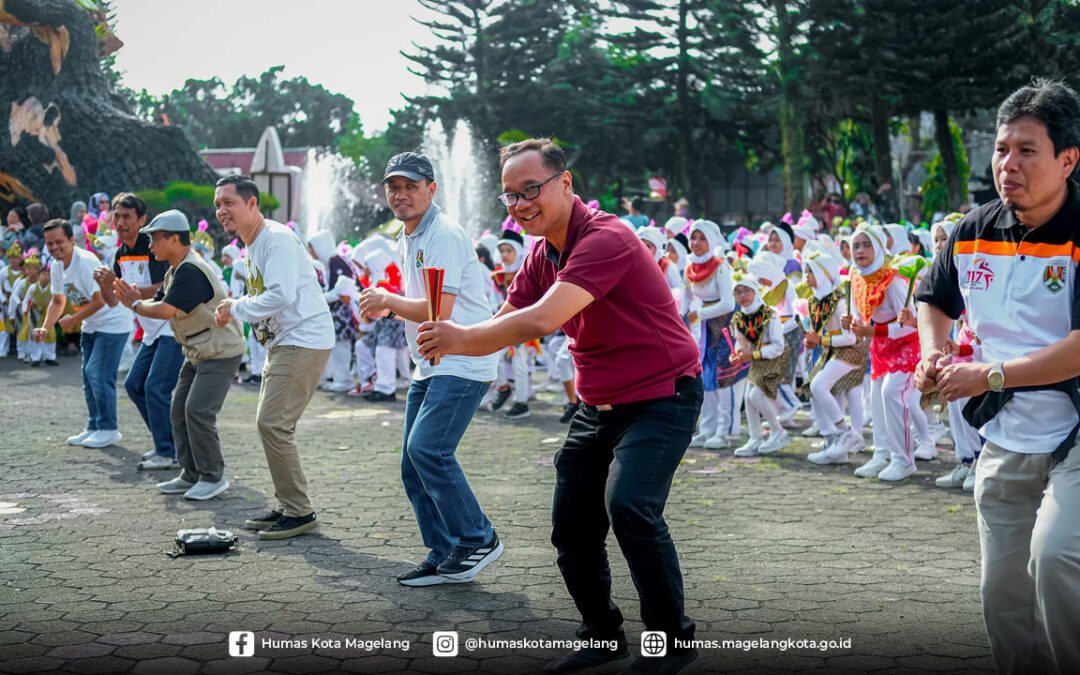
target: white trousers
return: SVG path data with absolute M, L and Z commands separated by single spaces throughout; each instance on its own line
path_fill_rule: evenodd
M 894 372 L 886 374 L 872 381 L 871 392 L 874 424 L 873 431 L 873 439 L 875 447 L 875 456 L 887 456 L 898 462 L 913 465 L 913 447 L 909 429 L 910 418 L 908 406 L 910 391 L 914 388 L 913 373 Z
M 6 358 L 10 347 L 11 334 L 0 329 L 0 358 Z
M 396 379 L 398 355 L 398 349 L 384 345 L 376 346 L 374 358 L 375 364 L 375 375 L 374 390 L 384 394 L 393 394 L 396 390 Z
M 511 361 L 514 380 L 514 388 L 513 399 L 515 403 L 527 403 L 532 392 L 532 386 L 530 374 L 530 363 L 533 359 L 533 350 L 523 345 L 517 345 L 514 349 Z
M 706 437 L 711 437 L 717 433 L 719 421 L 719 390 L 707 391 L 703 393 L 703 400 L 700 412 L 698 430 L 698 434 L 702 435 Z
M 262 376 L 266 360 L 267 353 L 266 349 L 255 337 L 253 330 L 248 337 L 248 344 L 251 366 L 250 374 Z
M 353 378 L 351 364 L 353 349 L 351 340 L 337 340 L 331 351 L 327 364 L 326 372 L 334 383 L 353 383 Z
M 730 387 L 721 388 L 716 391 L 718 402 L 717 433 L 728 436 L 736 436 L 741 434 L 742 407 L 745 395 L 746 387 L 748 381 L 744 378 Z
M 811 415 L 824 436 L 829 436 L 839 432 L 837 425 L 842 423 L 844 418 L 843 408 L 839 400 L 831 392 L 832 387 L 842 378 L 850 373 L 855 367 L 836 358 L 829 360 L 815 376 L 810 385 L 811 395 Z
M 376 374 L 376 365 L 375 358 L 370 348 L 359 339 L 355 341 L 354 351 L 354 372 L 361 385 L 366 383 Z
M 933 444 L 933 440 L 930 434 L 926 412 L 921 408 L 921 393 L 917 388 L 912 388 L 911 392 L 906 395 L 906 402 L 908 407 L 910 418 L 914 427 L 919 444 Z
M 775 403 L 771 400 L 756 386 L 752 384 L 747 385 L 745 399 L 745 404 L 750 438 L 762 438 L 761 423 L 762 415 L 769 422 L 772 433 L 779 433 L 782 428 L 779 421 Z
M 859 385 L 850 389 L 844 393 L 851 419 L 851 426 L 861 434 L 865 420 L 865 411 L 864 389 L 863 385 Z M 864 380 L 869 380 L 868 375 Z
M 947 408 L 950 430 L 954 443 L 956 458 L 961 461 L 975 459 L 981 450 L 982 442 L 977 429 L 971 426 L 964 417 L 962 413 L 964 407 L 970 398 L 963 398 L 948 403 Z

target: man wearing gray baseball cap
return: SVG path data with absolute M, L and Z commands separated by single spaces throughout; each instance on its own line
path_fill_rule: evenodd
M 137 287 L 120 279 L 114 280 L 114 290 L 118 299 L 141 317 L 168 320 L 185 357 L 174 393 L 171 409 L 172 430 L 181 472 L 176 478 L 156 485 L 163 494 L 182 494 L 189 500 L 207 500 L 224 492 L 230 486 L 224 477 L 224 462 L 216 425 L 216 418 L 238 369 L 245 345 L 240 325 L 234 319 L 219 328 L 215 315 L 217 304 L 229 295 L 221 281 L 201 256 L 193 252 L 190 245 L 190 230 L 187 217 L 176 209 L 159 214 L 143 231 L 151 236 L 151 250 L 156 259 L 170 263 L 162 285 L 153 300 L 143 300 Z

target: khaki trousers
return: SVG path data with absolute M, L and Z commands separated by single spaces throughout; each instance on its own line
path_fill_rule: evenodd
M 1009 451 L 987 441 L 977 464 L 975 493 L 982 558 L 982 596 L 984 617 L 998 673 L 1080 673 L 1080 519 L 1080 446 L 1074 447 L 1064 461 L 1052 467 L 1050 454 L 1025 454 Z
M 291 517 L 301 517 L 312 513 L 314 509 L 308 496 L 306 478 L 303 472 L 295 439 L 296 424 L 310 401 L 332 350 L 316 350 L 293 346 L 277 346 L 269 350 L 263 374 L 256 421 L 274 486 L 278 503 L 277 510 Z

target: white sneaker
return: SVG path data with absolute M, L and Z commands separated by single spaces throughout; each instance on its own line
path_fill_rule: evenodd
M 822 437 L 822 432 L 815 421 L 812 425 L 802 432 L 800 436 L 807 438 Z
M 931 438 L 935 444 L 941 441 L 948 432 L 948 429 L 944 423 L 939 420 L 936 424 L 930 425 L 929 429 Z
M 149 460 L 156 456 L 156 450 L 152 449 L 144 453 L 141 457 L 141 461 Z
M 839 464 L 847 464 L 849 461 L 845 443 L 842 434 L 838 434 L 827 439 L 825 447 L 820 451 L 810 454 L 807 458 L 810 462 L 818 465 Z
M 334 393 L 342 392 L 346 392 L 353 388 L 354 384 L 351 382 L 328 382 L 318 386 L 321 390 Z
M 969 474 L 973 473 L 971 464 L 961 463 L 955 467 L 951 473 L 939 477 L 935 480 L 935 484 L 939 487 L 946 488 L 962 488 Z
M 971 465 L 970 471 L 963 483 L 962 490 L 970 492 L 974 491 L 976 479 L 976 470 L 978 461 L 977 458 Z
M 865 440 L 862 434 L 861 430 L 852 429 L 844 434 L 843 439 L 848 454 L 857 454 L 866 450 Z
M 800 403 L 789 408 L 777 416 L 782 426 L 789 423 L 794 417 L 797 412 L 802 408 Z
M 230 486 L 224 477 L 218 481 L 213 483 L 202 480 L 199 481 L 184 493 L 184 498 L 190 500 L 195 500 L 204 501 L 212 498 L 226 491 Z
M 706 440 L 703 445 L 704 448 L 716 450 L 729 448 L 730 444 L 725 434 L 720 432 Z
M 178 464 L 175 458 L 153 454 L 151 457 L 142 461 L 137 465 L 137 469 L 141 471 L 174 469 L 178 468 Z
M 877 477 L 888 465 L 889 461 L 886 454 L 882 453 L 880 454 L 876 453 L 870 460 L 862 466 L 855 470 L 854 474 L 858 477 L 865 478 Z
M 156 486 L 159 491 L 164 494 L 184 494 L 196 484 L 183 479 L 181 474 L 176 477 L 171 480 L 157 484 Z
M 711 438 L 711 435 L 702 433 L 694 435 L 689 443 L 689 447 L 694 447 L 698 448 L 705 447 L 705 442 Z
M 917 472 L 914 465 L 909 465 L 904 462 L 893 459 L 886 468 L 881 471 L 878 475 L 878 479 L 884 481 L 898 481 L 908 477 Z
M 751 437 L 746 443 L 738 448 L 734 452 L 734 456 L 741 457 L 756 457 L 759 453 L 758 448 L 764 443 L 764 439 Z
M 97 448 L 102 448 L 114 445 L 122 440 L 122 434 L 116 429 L 110 430 L 99 430 L 94 432 L 81 442 L 84 447 Z
M 70 445 L 75 446 L 82 446 L 84 441 L 96 432 L 86 429 L 81 432 L 73 436 L 67 438 L 66 442 Z
M 787 447 L 790 443 L 790 438 L 786 430 L 782 429 L 772 432 L 766 441 L 758 449 L 758 454 L 764 455 L 774 453 L 783 448 Z
M 561 392 L 552 400 L 552 405 L 557 406 L 563 406 L 569 403 L 569 399 L 565 391 L 560 388 Z
M 927 461 L 936 459 L 938 452 L 937 447 L 932 443 L 919 443 L 916 447 L 914 454 L 915 459 Z

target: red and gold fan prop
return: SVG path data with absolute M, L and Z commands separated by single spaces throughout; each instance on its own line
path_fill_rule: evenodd
M 421 270 L 424 281 L 425 290 L 425 294 L 427 302 L 429 320 L 434 321 L 438 320 L 441 307 L 441 299 L 445 269 L 432 267 L 426 267 Z M 435 366 L 439 365 L 439 358 L 436 357 L 429 360 L 430 365 Z

